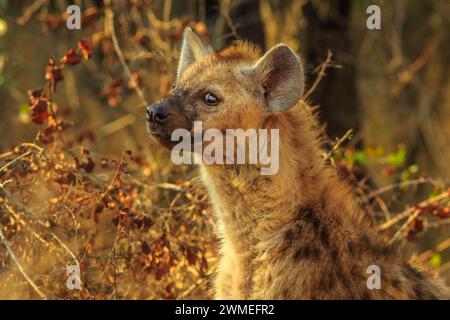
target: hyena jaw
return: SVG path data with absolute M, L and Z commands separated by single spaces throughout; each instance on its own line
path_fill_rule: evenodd
M 175 86 L 167 98 L 149 107 L 148 116 L 150 129 L 163 144 L 170 147 L 170 132 L 180 127 L 191 131 L 193 121 L 201 120 L 206 128 L 279 129 L 280 144 L 278 173 L 264 177 L 253 165 L 200 165 L 202 179 L 208 190 L 213 208 L 217 216 L 218 231 L 221 239 L 220 259 L 215 280 L 215 298 L 220 299 L 429 299 L 450 298 L 448 289 L 410 266 L 401 248 L 389 245 L 377 232 L 360 209 L 350 187 L 339 178 L 335 168 L 325 163 L 320 146 L 321 133 L 313 112 L 300 101 L 303 91 L 303 69 L 299 59 L 286 45 L 278 45 L 262 56 L 249 44 L 240 44 L 213 54 L 191 30 L 187 29 L 184 34 L 180 60 Z M 367 283 L 367 268 L 376 265 L 381 270 L 381 289 L 369 289 Z

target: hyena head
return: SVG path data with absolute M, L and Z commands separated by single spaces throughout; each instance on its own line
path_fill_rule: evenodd
M 227 129 L 258 129 L 267 118 L 281 112 L 286 111 L 297 104 L 303 93 L 303 69 L 299 58 L 290 48 L 283 44 L 274 47 L 261 57 L 259 50 L 253 45 L 246 43 L 239 43 L 217 53 L 212 52 L 192 30 L 187 28 L 184 32 L 180 59 L 178 67 L 176 80 L 168 96 L 146 108 L 150 131 L 156 139 L 169 148 L 173 147 L 175 143 L 171 139 L 171 135 L 174 130 L 180 128 L 192 131 L 194 121 L 202 121 L 202 130 L 213 128 L 223 131 Z

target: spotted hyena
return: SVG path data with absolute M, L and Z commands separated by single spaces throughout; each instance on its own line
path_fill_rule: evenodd
M 256 46 L 248 43 L 239 43 L 217 53 L 211 52 L 190 29 L 185 29 L 176 81 L 168 96 L 147 109 L 150 130 L 154 137 L 167 147 L 172 148 L 171 133 L 178 128 L 192 130 L 194 121 L 202 121 L 203 129 L 215 128 L 223 132 L 227 129 L 279 129 L 279 171 L 272 175 L 261 175 L 258 164 L 200 164 L 202 180 L 207 188 L 217 217 L 218 230 L 220 234 L 220 261 L 214 283 L 215 297 L 219 299 L 437 299 L 450 297 L 447 288 L 410 265 L 400 248 L 390 245 L 377 233 L 359 207 L 350 187 L 340 179 L 334 167 L 327 164 L 322 155 L 321 144 L 321 129 L 313 113 L 301 100 L 304 88 L 304 75 L 301 60 L 287 45 L 279 44 L 262 55 Z M 379 289 L 369 289 L 367 285 L 367 268 L 372 265 L 379 266 L 381 273 L 381 285 Z

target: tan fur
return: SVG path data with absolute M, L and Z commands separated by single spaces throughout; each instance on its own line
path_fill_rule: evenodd
M 287 112 L 266 112 L 258 76 L 248 72 L 261 56 L 260 52 L 249 44 L 241 43 L 216 54 L 209 54 L 187 66 L 176 82 L 172 95 L 184 92 L 181 112 L 190 120 L 202 120 L 205 128 L 256 128 L 280 128 L 280 168 L 276 175 L 262 176 L 257 165 L 201 165 L 201 177 L 208 190 L 216 216 L 221 240 L 220 251 L 220 261 L 214 285 L 216 299 L 430 299 L 449 298 L 449 292 L 444 286 L 411 267 L 399 248 L 388 245 L 366 219 L 348 185 L 339 178 L 335 168 L 325 163 L 321 154 L 321 130 L 313 112 L 300 101 Z M 381 270 L 381 289 L 368 290 L 366 282 L 369 275 L 366 271 L 369 265 L 378 265 Z M 211 89 L 224 101 L 215 108 L 204 106 L 196 93 Z
M 221 260 L 215 284 L 216 299 L 429 299 L 449 297 L 447 289 L 409 266 L 407 261 L 398 248 L 391 247 L 375 232 L 360 210 L 350 189 L 337 175 L 335 169 L 325 164 L 321 158 L 315 118 L 305 106 L 300 106 L 286 114 L 277 114 L 271 126 L 282 128 L 281 141 L 280 171 L 274 176 L 265 177 L 250 168 L 234 168 L 201 166 L 202 178 L 210 193 L 212 203 L 218 215 L 222 239 Z M 374 264 L 381 267 L 381 290 L 369 290 L 366 285 L 367 267 Z

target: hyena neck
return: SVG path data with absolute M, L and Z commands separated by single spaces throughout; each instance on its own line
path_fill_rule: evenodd
M 312 218 L 322 224 L 342 225 L 353 230 L 369 229 L 361 220 L 357 206 L 349 187 L 340 181 L 334 168 L 325 165 L 320 144 L 320 131 L 317 127 L 314 115 L 308 110 L 298 110 L 271 115 L 262 121 L 261 127 L 269 129 L 276 128 L 280 129 L 280 149 L 279 170 L 277 174 L 265 176 L 254 166 L 202 166 L 202 177 L 209 191 L 225 240 L 230 240 L 237 246 L 259 245 L 263 241 L 269 241 L 278 233 L 288 228 L 305 210 L 313 214 Z
M 443 285 L 427 278 L 408 264 L 406 257 L 399 248 L 388 244 L 367 221 L 367 215 L 361 212 L 350 187 L 339 178 L 335 169 L 325 164 L 320 147 L 319 132 L 313 114 L 289 112 L 270 119 L 264 125 L 269 128 L 280 127 L 280 166 L 278 174 L 271 176 L 261 176 L 258 169 L 244 166 L 237 170 L 231 166 L 201 166 L 203 180 L 209 190 L 212 203 L 218 216 L 218 231 L 222 238 L 220 267 L 224 270 L 216 282 L 221 293 L 220 298 L 257 298 L 266 297 L 286 299 L 343 298 L 347 299 L 388 298 L 443 298 L 448 299 L 450 293 Z M 367 267 L 376 265 L 383 273 L 383 290 L 367 290 Z

